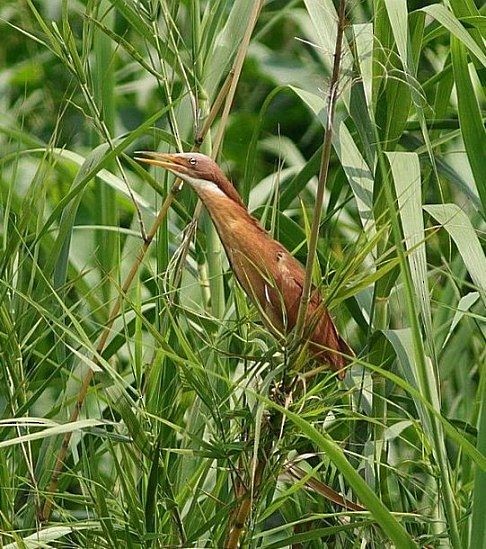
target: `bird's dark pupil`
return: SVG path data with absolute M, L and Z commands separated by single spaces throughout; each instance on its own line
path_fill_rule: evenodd
M 197 162 L 195 158 L 190 158 L 190 160 L 189 161 L 191 165 L 196 165 Z

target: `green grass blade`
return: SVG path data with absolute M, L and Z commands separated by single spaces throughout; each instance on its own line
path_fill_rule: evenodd
M 472 279 L 480 292 L 483 300 L 486 304 L 486 258 L 481 246 L 477 235 L 472 225 L 470 220 L 461 208 L 455 204 L 438 204 L 424 206 L 425 211 L 435 218 L 439 224 L 443 226 L 448 232 L 455 243 L 460 254 L 470 274 Z
M 486 163 L 486 131 L 482 117 L 477 96 L 470 75 L 465 46 L 456 38 L 451 39 L 453 68 L 457 92 L 458 110 L 461 132 L 478 193 L 481 199 L 483 210 L 483 216 L 486 209 L 486 185 L 484 175 L 484 171 Z

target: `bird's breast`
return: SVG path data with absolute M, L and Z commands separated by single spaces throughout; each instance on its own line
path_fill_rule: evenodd
M 272 238 L 246 210 L 227 199 L 223 199 L 213 194 L 206 194 L 202 199 L 214 222 L 233 271 L 240 285 L 259 310 L 268 325 L 281 333 L 293 328 L 301 294 L 301 286 L 294 281 L 303 278 L 303 268 L 281 244 Z

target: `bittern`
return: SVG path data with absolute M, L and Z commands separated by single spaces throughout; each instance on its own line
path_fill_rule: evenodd
M 150 152 L 141 152 L 138 160 L 170 171 L 189 184 L 198 194 L 214 223 L 234 274 L 251 301 L 257 306 L 265 324 L 278 337 L 289 333 L 296 325 L 299 306 L 302 296 L 305 273 L 303 266 L 251 216 L 236 189 L 216 163 L 206 155 L 199 153 L 182 153 L 170 154 Z M 304 335 L 313 358 L 337 372 L 341 380 L 345 374 L 344 369 L 352 352 L 344 340 L 340 337 L 317 289 L 313 287 L 304 322 Z

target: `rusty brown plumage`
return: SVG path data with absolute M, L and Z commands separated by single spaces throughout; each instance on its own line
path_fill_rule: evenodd
M 216 163 L 208 157 L 199 153 L 188 153 L 168 154 L 144 152 L 137 160 L 162 167 L 174 173 L 190 184 L 201 198 L 215 225 L 236 278 L 247 294 L 260 311 L 264 321 L 271 331 L 278 334 L 288 334 L 295 326 L 304 283 L 305 269 L 280 243 L 273 239 L 249 213 L 237 191 Z M 307 310 L 305 321 L 305 336 L 311 353 L 320 363 L 329 365 L 342 379 L 345 374 L 344 370 L 352 351 L 339 335 L 318 291 L 314 289 Z

